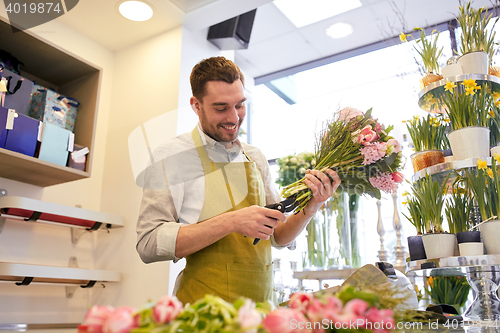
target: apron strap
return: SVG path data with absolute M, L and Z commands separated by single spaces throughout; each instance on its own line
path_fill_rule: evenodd
M 209 157 L 204 144 L 203 143 L 201 138 L 197 127 L 195 127 L 192 132 L 192 136 L 196 149 L 201 160 L 205 175 L 215 171 L 215 170 L 214 166 Z

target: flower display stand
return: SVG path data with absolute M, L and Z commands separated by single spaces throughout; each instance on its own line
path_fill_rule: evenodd
M 413 272 L 426 276 L 430 276 L 431 271 L 440 270 L 454 270 L 458 272 L 465 273 L 468 283 L 475 292 L 475 298 L 473 302 L 467 309 L 464 314 L 464 321 L 469 321 L 475 324 L 479 321 L 496 321 L 500 320 L 500 300 L 497 295 L 497 290 L 500 283 L 500 255 L 481 255 L 477 256 L 463 256 L 411 261 L 406 264 L 406 273 Z

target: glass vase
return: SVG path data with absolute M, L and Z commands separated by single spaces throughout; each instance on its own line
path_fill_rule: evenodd
M 340 193 L 329 199 L 325 204 L 324 214 L 325 226 L 325 249 L 327 260 L 327 269 L 339 269 L 352 267 L 351 229 L 351 221 L 349 211 L 349 195 L 346 193 Z

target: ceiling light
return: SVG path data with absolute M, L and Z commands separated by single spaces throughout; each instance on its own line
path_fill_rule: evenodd
M 302 0 L 274 0 L 274 4 L 283 12 L 283 14 L 289 18 L 295 26 L 299 28 L 337 15 L 362 6 L 360 0 L 344 0 L 340 1 L 324 0 L 310 0 L 306 1 Z
M 153 11 L 151 6 L 141 1 L 125 1 L 119 5 L 119 12 L 126 18 L 133 21 L 145 21 L 150 19 L 153 15 Z
M 336 39 L 345 37 L 353 33 L 353 29 L 352 25 L 345 23 L 336 23 L 326 29 L 326 34 L 332 38 Z

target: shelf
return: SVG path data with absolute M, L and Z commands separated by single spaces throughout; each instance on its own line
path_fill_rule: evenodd
M 406 272 L 440 268 L 456 268 L 458 269 L 472 267 L 495 266 L 500 265 L 500 255 L 494 254 L 489 255 L 465 256 L 450 257 L 444 258 L 428 259 L 412 261 L 406 263 Z
M 112 271 L 102 270 L 95 270 L 78 268 L 47 266 L 14 263 L 0 262 L 0 280 L 5 281 L 21 282 L 25 280 L 25 278 L 33 278 L 32 283 L 50 283 L 87 285 L 90 281 L 101 282 L 120 282 L 120 273 Z
M 466 75 L 462 75 L 451 77 L 434 82 L 427 86 L 419 92 L 418 96 L 419 98 L 418 104 L 421 109 L 433 113 L 445 113 L 445 106 L 442 97 L 444 95 L 445 91 L 444 87 L 447 81 L 454 82 L 460 82 L 466 79 L 475 79 L 478 86 L 486 82 L 491 84 L 492 92 L 500 92 L 500 78 L 494 76 L 482 74 L 468 74 Z
M 88 148 L 90 152 L 87 156 L 85 172 L 39 160 L 35 158 L 0 148 L 0 177 L 11 179 L 43 187 L 54 185 L 90 177 L 92 164 L 95 127 L 96 127 L 98 98 L 101 78 L 101 69 L 71 53 L 66 51 L 28 30 L 14 33 L 4 17 L 0 17 L 0 31 L 1 49 L 11 53 L 15 57 L 24 64 L 21 69 L 21 75 L 44 86 L 51 88 L 64 95 L 77 99 L 80 103 L 74 129 L 75 143 Z
M 42 222 L 67 226 L 74 227 L 87 228 L 91 230 L 96 230 L 99 228 L 115 228 L 124 226 L 124 218 L 120 216 L 73 207 L 22 197 L 8 196 L 0 197 L 0 221 L 7 218 L 28 221 L 33 216 L 31 221 L 38 222 Z M 37 216 L 33 213 L 39 213 Z M 0 223 L 0 231 L 2 226 Z
M 437 176 L 441 184 L 449 173 L 456 173 L 456 171 L 461 169 L 475 167 L 477 166 L 477 162 L 480 158 L 472 158 L 470 159 L 453 161 L 437 164 L 421 170 L 415 173 L 412 177 L 412 182 L 416 182 L 421 178 L 423 178 L 427 175 Z M 486 157 L 481 160 L 486 160 L 488 165 L 491 165 L 491 157 Z M 449 182 L 452 182 L 454 177 L 450 177 Z
M 327 270 L 309 271 L 298 271 L 294 272 L 293 277 L 300 280 L 306 279 L 317 280 L 340 279 L 345 279 L 353 273 L 359 269 L 357 268 L 348 268 L 346 269 L 331 269 Z

